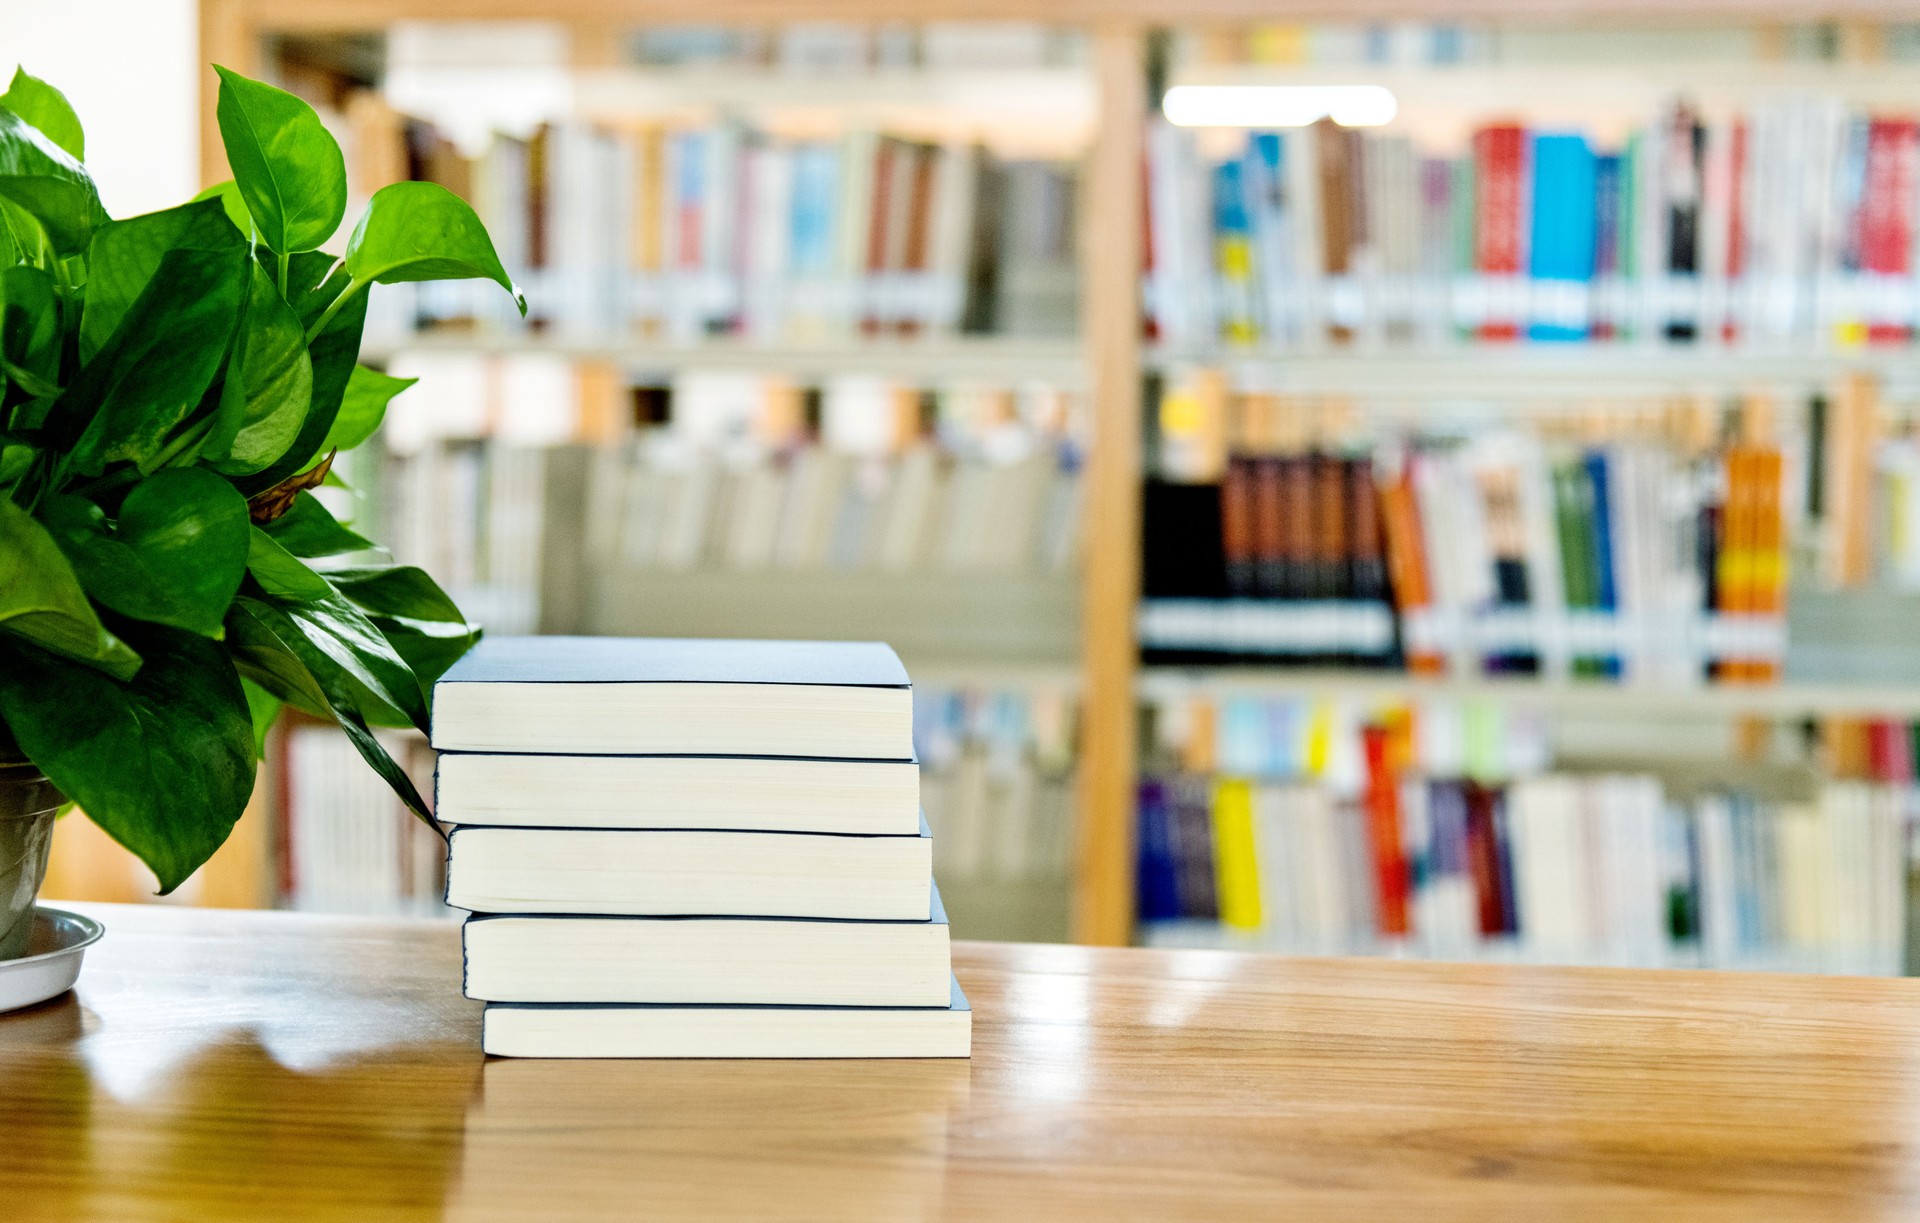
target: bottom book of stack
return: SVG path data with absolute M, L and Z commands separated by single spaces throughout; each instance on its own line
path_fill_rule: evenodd
M 463 925 L 466 996 L 486 1001 L 482 1050 L 495 1056 L 752 1058 L 967 1057 L 971 1047 L 971 1010 L 950 967 L 949 923 L 937 889 L 932 887 L 929 917 L 919 921 L 808 918 L 575 916 L 473 914 Z
M 957 980 L 950 977 L 950 1003 L 945 1007 L 617 1004 L 530 1004 L 490 1003 L 485 1009 L 482 1043 L 485 1054 L 507 1057 L 652 1058 L 887 1058 L 968 1057 L 971 1043 L 971 1011 Z

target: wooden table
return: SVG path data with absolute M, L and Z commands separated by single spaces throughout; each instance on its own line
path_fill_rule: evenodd
M 1912 1216 L 1920 1193 L 1920 983 L 1896 980 L 1516 968 L 962 943 L 954 958 L 977 1014 L 972 1062 L 488 1062 L 477 1053 L 478 1006 L 459 998 L 456 930 L 447 924 L 85 905 L 109 926 L 74 995 L 0 1020 L 0 1220 L 28 1221 L 775 1218 L 836 1220 L 983 1219 L 1834 1219 Z

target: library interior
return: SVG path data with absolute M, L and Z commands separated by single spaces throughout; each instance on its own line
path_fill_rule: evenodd
M 1889 0 L 1058 0 L 0 0 L 0 240 L 0 583 L 0 751 L 0 858 L 16 808 L 40 819 L 0 953 L 0 1216 L 40 1219 L 498 1219 L 1885 1218 L 1920 1206 L 1920 274 L 1920 4 Z M 47 635 L 72 613 L 120 650 L 212 657 L 255 729 L 234 807 L 199 853 L 180 810 L 215 803 L 204 700 Z M 209 362 L 149 451 L 98 432 L 183 364 L 162 294 L 231 243 L 240 287 Z M 246 496 L 245 556 L 203 628 L 179 609 L 200 555 L 188 484 Z M 79 181 L 98 197 L 77 246 L 47 200 Z M 294 357 L 276 374 L 261 364 L 274 310 L 291 320 Z M 120 743 L 178 761 L 104 781 Z M 297 240 L 298 211 L 333 192 L 333 229 Z M 457 231 L 485 257 L 436 254 Z

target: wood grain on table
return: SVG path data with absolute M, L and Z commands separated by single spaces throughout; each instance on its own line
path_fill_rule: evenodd
M 73 995 L 0 1019 L 0 1218 L 12 1223 L 84 1220 L 582 1220 L 663 1218 L 978 1219 L 1833 1219 L 1911 1217 L 1920 1195 L 1920 984 L 1899 980 L 1473 966 L 960 943 L 955 966 L 975 1005 L 975 1057 L 969 1062 L 489 1062 L 477 1052 L 479 1007 L 459 997 L 457 932 L 449 924 L 85 905 L 109 926 Z

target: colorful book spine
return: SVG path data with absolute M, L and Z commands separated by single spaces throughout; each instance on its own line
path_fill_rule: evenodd
M 1532 285 L 1532 320 L 1527 333 L 1533 340 L 1585 340 L 1590 332 L 1597 224 L 1596 159 L 1583 136 L 1564 134 L 1538 134 L 1532 140 L 1532 188 L 1530 262 Z

